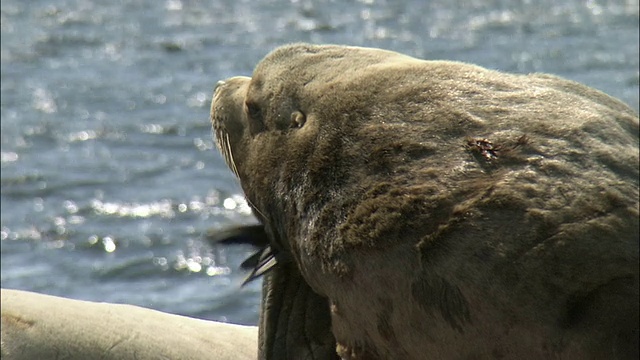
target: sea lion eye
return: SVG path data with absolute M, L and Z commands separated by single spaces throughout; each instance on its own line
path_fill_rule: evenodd
M 247 102 L 245 103 L 246 109 L 246 111 L 250 119 L 257 120 L 261 120 L 262 113 L 260 107 L 256 104 L 251 102 Z
M 300 128 L 304 125 L 306 121 L 306 115 L 299 111 L 296 111 L 291 114 L 291 127 L 294 128 Z

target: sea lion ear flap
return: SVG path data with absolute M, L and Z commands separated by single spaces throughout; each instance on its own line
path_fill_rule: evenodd
M 294 111 L 291 115 L 291 128 L 300 128 L 305 125 L 306 119 L 306 115 L 299 111 Z

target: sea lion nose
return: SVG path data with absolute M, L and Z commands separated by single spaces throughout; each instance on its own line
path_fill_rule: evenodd
M 219 80 L 216 84 L 215 89 L 214 91 L 218 89 L 221 86 L 225 84 L 225 81 L 221 80 Z

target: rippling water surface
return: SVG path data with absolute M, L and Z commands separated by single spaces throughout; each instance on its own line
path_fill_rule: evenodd
M 381 47 L 424 58 L 461 60 L 511 72 L 549 72 L 588 84 L 619 98 L 638 110 L 639 1 L 499 1 L 483 0 L 387 1 L 371 0 L 349 1 L 148 0 L 107 2 L 2 0 L 1 17 L 1 286 L 76 298 L 135 304 L 186 315 L 246 324 L 257 323 L 260 284 L 238 288 L 243 275 L 235 269 L 252 249 L 210 247 L 205 234 L 230 225 L 254 223 L 239 187 L 213 146 L 208 118 L 209 99 L 216 80 L 234 75 L 249 75 L 257 61 L 275 46 L 290 42 L 337 43 Z

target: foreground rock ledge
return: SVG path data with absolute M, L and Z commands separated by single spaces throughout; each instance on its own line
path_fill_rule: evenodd
M 1 358 L 14 360 L 21 359 L 76 359 L 80 360 L 93 359 L 125 360 L 162 359 L 221 359 L 255 359 L 257 355 L 257 328 L 202 320 L 170 314 L 135 306 L 74 300 L 24 291 L 1 289 Z

